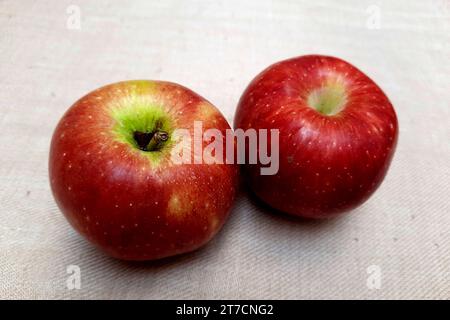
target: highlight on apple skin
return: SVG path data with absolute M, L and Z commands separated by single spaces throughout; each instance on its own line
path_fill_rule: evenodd
M 194 121 L 202 121 L 203 129 L 214 128 L 225 134 L 225 130 L 230 128 L 222 114 L 211 104 L 203 98 L 185 87 L 173 83 L 157 81 L 126 81 L 105 86 L 88 94 L 76 102 L 63 116 L 53 134 L 49 158 L 49 173 L 52 192 L 60 209 L 73 227 L 91 242 L 113 257 L 128 260 L 153 260 L 192 251 L 204 245 L 220 230 L 228 215 L 236 193 L 238 174 L 238 168 L 236 164 L 172 163 L 171 151 L 177 141 L 173 134 L 178 127 L 193 131 Z M 198 157 L 197 151 L 193 148 L 191 157 Z
M 248 86 L 240 99 L 234 121 L 234 129 L 279 129 L 279 172 L 275 175 L 260 175 L 259 164 L 244 166 L 244 173 L 251 189 L 264 202 L 274 208 L 289 214 L 309 218 L 327 218 L 346 212 L 360 205 L 370 197 L 383 181 L 391 162 L 396 146 L 398 134 L 397 116 L 391 103 L 384 93 L 369 77 L 352 65 L 338 58 L 316 55 L 309 55 L 294 58 L 276 63 L 261 72 Z

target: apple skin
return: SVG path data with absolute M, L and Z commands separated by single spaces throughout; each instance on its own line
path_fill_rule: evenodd
M 360 205 L 368 199 L 383 181 L 391 162 L 396 146 L 398 134 L 398 126 L 397 117 L 392 105 L 384 93 L 369 77 L 352 65 L 338 58 L 316 55 L 310 55 L 293 58 L 276 63 L 261 72 L 248 86 L 240 99 L 234 121 L 234 129 L 279 129 L 279 150 L 280 160 L 278 173 L 274 175 L 260 175 L 260 164 L 244 166 L 244 175 L 252 191 L 266 204 L 285 213 L 306 218 L 327 218 L 346 212 Z M 328 113 L 318 112 L 327 105 L 334 112 Z
M 111 108 L 128 107 L 127 116 L 135 117 L 132 101 L 137 101 L 140 106 L 148 104 L 161 106 L 164 113 L 171 122 L 172 128 L 185 128 L 191 131 L 195 120 L 203 121 L 203 129 L 216 128 L 224 134 L 230 127 L 220 112 L 210 103 L 190 90 L 177 84 L 167 82 L 139 80 L 115 83 L 93 91 L 76 102 L 63 116 L 53 134 L 49 158 L 49 174 L 52 192 L 60 209 L 73 227 L 84 237 L 111 256 L 126 260 L 154 260 L 195 250 L 209 241 L 220 229 L 226 220 L 235 197 L 238 175 L 238 165 L 216 164 L 173 164 L 170 158 L 170 145 L 155 152 L 154 161 L 143 151 L 119 139 L 113 128 L 118 125 L 117 119 L 111 116 Z M 203 147 L 209 143 L 203 140 Z

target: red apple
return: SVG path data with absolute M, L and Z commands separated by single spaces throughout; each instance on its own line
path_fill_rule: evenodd
M 352 209 L 363 203 L 380 185 L 386 174 L 395 150 L 398 133 L 398 127 L 396 114 L 389 100 L 380 88 L 362 72 L 347 62 L 333 57 L 314 55 L 309 55 L 282 61 L 267 68 L 252 81 L 243 94 L 240 100 L 234 122 L 235 128 L 250 129 L 279 129 L 279 171 L 274 175 L 260 175 L 261 164 L 245 165 L 245 173 L 251 188 L 257 196 L 273 208 L 294 215 L 311 218 L 320 218 L 329 217 Z
M 73 227 L 90 241 L 114 257 L 129 260 L 152 260 L 192 251 L 207 243 L 219 230 L 226 219 L 235 196 L 238 170 L 237 165 L 196 163 L 173 163 L 171 152 L 178 142 L 174 131 L 182 128 L 192 132 L 195 121 L 201 121 L 204 129 L 215 128 L 224 134 L 229 125 L 219 111 L 206 100 L 188 89 L 173 83 L 154 81 L 128 81 L 109 85 L 93 91 L 76 102 L 61 119 L 53 135 L 49 160 L 49 172 L 52 191 L 59 207 Z M 192 147 L 192 157 L 202 155 Z M 201 145 L 208 145 L 207 141 L 202 140 Z

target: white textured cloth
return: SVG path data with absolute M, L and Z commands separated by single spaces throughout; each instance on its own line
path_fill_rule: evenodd
M 415 1 L 272 1 L 268 0 L 174 1 L 31 1 L 1 0 L 0 8 L 0 298 L 137 298 L 154 299 L 177 298 L 289 298 L 293 299 L 314 298 L 450 298 L 450 4 L 447 0 Z M 271 63 L 294 56 L 313 53 L 333 55 L 349 61 L 364 71 L 382 87 L 396 108 L 400 126 L 399 144 L 390 170 L 382 186 L 368 202 L 350 214 L 330 221 L 298 222 L 272 214 L 252 201 L 245 192 L 241 193 L 229 220 L 218 236 L 202 250 L 173 259 L 145 264 L 125 263 L 108 258 L 91 246 L 71 228 L 57 208 L 50 192 L 47 171 L 48 151 L 52 131 L 65 110 L 79 97 L 104 84 L 129 79 L 161 79 L 180 83 L 203 95 L 219 108 L 231 123 L 240 94 L 255 75 Z M 80 289 L 69 290 L 67 267 L 77 265 L 81 273 Z

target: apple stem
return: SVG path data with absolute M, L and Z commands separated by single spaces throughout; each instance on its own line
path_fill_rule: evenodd
M 168 140 L 169 136 L 167 132 L 161 131 L 156 131 L 153 135 L 150 141 L 147 146 L 147 151 L 154 151 L 159 149 L 162 143 Z
M 154 151 L 158 150 L 161 146 L 162 143 L 168 140 L 169 136 L 167 132 L 158 130 L 159 131 L 151 132 L 142 132 L 138 131 L 134 132 L 134 138 L 137 144 L 141 150 L 146 151 Z

